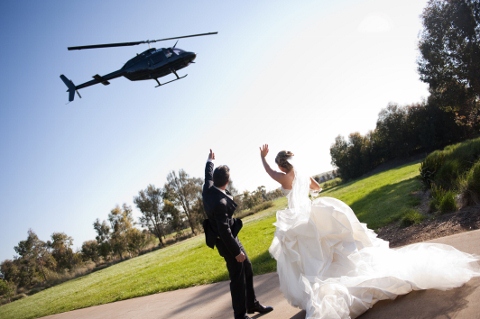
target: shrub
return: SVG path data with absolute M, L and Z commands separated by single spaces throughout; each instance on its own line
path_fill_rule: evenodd
M 267 209 L 271 207 L 274 205 L 272 201 L 268 201 L 256 205 L 250 209 L 246 210 L 243 210 L 237 213 L 235 213 L 235 217 L 241 219 Z
M 420 164 L 420 176 L 423 183 L 426 188 L 431 188 L 433 181 L 434 183 L 436 173 L 437 173 L 444 163 L 444 159 L 445 157 L 443 152 L 439 151 L 434 151 L 426 157 L 424 161 Z
M 446 190 L 440 186 L 433 184 L 432 187 L 432 200 L 430 203 L 430 211 L 434 211 L 438 210 L 441 214 L 456 211 L 458 207 L 455 200 L 455 192 L 452 190 Z
M 4 280 L 0 280 L 0 296 L 6 300 L 6 301 L 10 302 L 14 296 L 16 291 L 16 285 L 12 282 L 11 282 Z
M 414 209 L 410 209 L 405 212 L 405 213 L 401 220 L 401 224 L 400 222 L 401 227 L 407 227 L 416 224 L 420 223 L 426 218 L 421 213 Z
M 455 194 L 453 191 L 449 190 L 444 192 L 439 200 L 438 208 L 441 214 L 446 213 L 452 212 L 457 210 L 457 205 L 455 199 Z
M 334 179 L 326 182 L 322 184 L 321 185 L 322 189 L 325 190 L 331 188 L 332 188 L 339 185 L 343 183 L 342 179 L 337 177 L 337 178 Z
M 460 182 L 460 191 L 462 199 L 465 205 L 471 205 L 480 204 L 480 161 L 479 159 L 465 175 Z
M 480 138 L 475 138 L 477 139 L 468 140 L 464 142 L 448 146 L 443 151 L 435 151 L 428 155 L 422 163 L 420 167 L 420 175 L 423 183 L 427 188 L 431 187 L 433 183 L 446 189 L 452 189 L 457 186 L 460 178 L 471 169 L 472 165 L 480 159 Z

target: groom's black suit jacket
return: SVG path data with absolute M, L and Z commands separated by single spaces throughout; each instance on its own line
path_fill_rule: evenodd
M 205 232 L 207 245 L 212 248 L 217 244 L 220 239 L 228 251 L 233 256 L 238 256 L 241 251 L 241 245 L 236 236 L 242 227 L 242 221 L 233 217 L 237 204 L 228 195 L 222 192 L 214 186 L 213 179 L 213 174 L 214 166 L 213 162 L 208 161 L 205 170 L 205 182 L 202 193 L 203 202 L 205 211 L 208 217 L 203 224 Z M 219 251 L 222 255 L 226 252 Z

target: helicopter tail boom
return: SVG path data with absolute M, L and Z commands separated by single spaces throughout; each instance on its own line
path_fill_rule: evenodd
M 69 100 L 70 102 L 74 100 L 75 93 L 76 91 L 76 87 L 72 81 L 67 78 L 62 74 L 60 77 L 65 84 L 68 88 L 67 92 L 69 93 Z M 78 95 L 78 92 L 77 93 Z
M 109 85 L 110 83 L 110 82 L 98 74 L 97 74 L 92 77 L 100 83 L 104 85 Z

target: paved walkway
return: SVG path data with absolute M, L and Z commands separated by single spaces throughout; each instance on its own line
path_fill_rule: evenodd
M 45 317 L 42 319 L 165 319 L 169 318 L 180 319 L 194 318 L 201 319 L 228 319 L 233 318 L 228 282 L 221 282 L 209 285 L 195 287 L 112 303 Z M 480 319 L 480 278 L 474 278 L 462 287 L 447 291 L 432 290 L 412 292 L 393 301 L 389 300 L 379 302 L 371 309 L 358 318 L 360 319 L 433 318 Z M 277 273 L 271 273 L 254 277 L 257 298 L 262 304 L 273 306 L 275 311 L 262 316 L 255 314 L 252 318 L 271 319 L 305 319 L 305 312 L 289 305 L 278 289 L 279 285 Z M 480 255 L 480 229 L 437 239 L 431 242 L 445 243 L 453 246 L 463 251 Z

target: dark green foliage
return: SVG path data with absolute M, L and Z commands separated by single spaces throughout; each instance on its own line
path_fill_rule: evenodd
M 457 206 L 455 199 L 455 194 L 453 191 L 449 190 L 450 191 L 446 191 L 440 201 L 439 206 L 440 213 L 448 213 L 456 211 L 458 207 Z
M 403 159 L 424 154 L 453 143 L 461 141 L 466 139 L 470 131 L 457 125 L 453 114 L 443 111 L 433 104 L 421 103 L 402 107 L 392 103 L 385 109 L 380 112 L 375 129 L 363 136 L 358 133 L 350 134 L 348 140 L 341 136 L 336 137 L 335 141 L 330 150 L 333 165 L 338 168 L 338 173 L 344 181 L 357 178 L 383 164 L 393 160 Z
M 423 29 L 420 38 L 419 48 L 421 56 L 418 60 L 418 70 L 420 74 L 421 80 L 429 84 L 429 90 L 431 94 L 430 100 L 435 102 L 443 109 L 455 115 L 458 122 L 464 125 L 478 128 L 479 117 L 480 77 L 480 38 L 478 32 L 480 24 L 480 6 L 477 0 L 430 0 L 422 14 Z
M 466 205 L 476 205 L 480 204 L 480 159 L 472 167 L 465 176 L 465 177 L 461 182 L 461 188 L 460 186 L 462 197 Z
M 445 189 L 453 189 L 458 188 L 460 179 L 465 175 L 480 158 L 480 138 L 474 139 L 446 147 L 443 151 L 436 151 L 428 155 L 422 163 L 420 170 L 420 175 L 426 188 L 431 188 L 432 184 Z
M 432 190 L 432 200 L 430 204 L 430 210 L 445 213 L 452 212 L 458 209 L 456 195 L 459 193 L 464 206 L 472 205 L 480 203 L 480 137 L 450 146 L 441 151 L 436 151 L 427 156 L 420 166 L 420 176 L 425 187 Z
M 433 153 L 429 154 L 421 164 L 420 169 L 420 177 L 422 181 L 426 188 L 430 188 L 436 174 L 444 163 L 444 153 L 440 151 L 434 151 Z
M 447 190 L 441 187 L 434 184 L 432 186 L 432 199 L 430 203 L 430 211 L 434 212 L 438 211 L 442 214 L 456 211 L 458 207 L 455 200 L 455 192 L 451 190 Z

